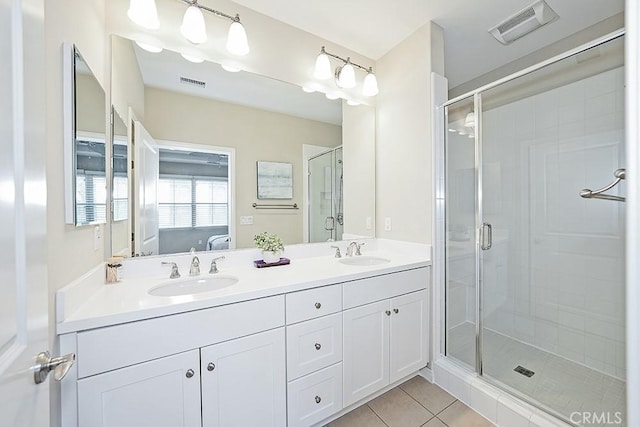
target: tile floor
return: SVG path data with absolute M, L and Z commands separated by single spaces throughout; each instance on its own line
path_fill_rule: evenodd
M 444 390 L 421 377 L 417 376 L 411 379 L 373 400 L 355 409 L 327 425 L 329 427 L 489 427 L 494 425 L 478 414 Z
M 485 353 L 484 364 L 484 374 L 535 399 L 541 404 L 568 418 L 572 412 L 582 412 L 605 413 L 625 412 L 625 382 L 559 356 L 510 338 L 485 328 L 483 349 Z M 449 350 L 452 355 L 470 365 L 474 364 L 475 346 L 475 326 L 469 322 L 450 330 L 450 345 Z M 530 378 L 513 371 L 518 364 L 536 373 Z M 598 427 L 606 424 L 593 423 L 588 426 Z

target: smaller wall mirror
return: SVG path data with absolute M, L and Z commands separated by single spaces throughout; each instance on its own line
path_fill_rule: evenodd
M 127 220 L 129 216 L 129 201 L 128 193 L 129 189 L 128 166 L 129 157 L 128 154 L 128 136 L 126 124 L 117 111 L 112 106 L 112 115 L 113 119 L 112 126 L 112 165 L 113 169 L 112 186 L 112 221 L 115 222 Z
M 106 222 L 106 206 L 107 200 L 105 142 L 105 92 L 76 47 L 72 45 L 64 45 L 64 93 L 65 123 L 64 127 L 65 183 L 65 223 L 81 226 Z

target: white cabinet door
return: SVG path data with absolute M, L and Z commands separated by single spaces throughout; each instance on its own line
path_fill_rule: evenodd
M 78 380 L 78 425 L 96 427 L 136 427 L 143 426 L 166 427 L 201 427 L 200 398 L 200 376 L 199 355 L 197 349 L 187 352 Z
M 343 311 L 343 350 L 344 408 L 352 404 L 389 384 L 389 327 L 390 301 L 386 300 Z
M 426 290 L 412 293 L 391 299 L 390 346 L 390 382 L 396 381 L 426 366 L 428 359 L 428 339 L 427 294 Z
M 202 391 L 202 414 L 203 426 L 208 427 L 218 426 L 223 427 L 281 427 L 286 425 L 286 384 L 285 361 L 285 328 L 280 328 L 202 348 L 201 351 Z

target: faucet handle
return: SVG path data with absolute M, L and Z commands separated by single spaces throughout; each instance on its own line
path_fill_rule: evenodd
M 361 254 L 361 250 L 360 252 L 361 246 L 365 245 L 365 243 L 356 243 L 356 249 L 355 254 L 356 256 L 360 256 Z
M 215 274 L 219 272 L 216 262 L 220 260 L 224 260 L 225 258 L 225 256 L 221 256 L 212 259 L 209 273 L 211 274 Z
M 171 270 L 170 279 L 180 278 L 180 275 L 177 264 L 174 262 L 166 262 L 164 261 L 160 263 L 163 265 L 171 265 L 172 269 Z
M 340 258 L 342 257 L 339 246 L 332 245 L 331 248 L 335 248 L 336 249 L 334 257 L 336 258 Z

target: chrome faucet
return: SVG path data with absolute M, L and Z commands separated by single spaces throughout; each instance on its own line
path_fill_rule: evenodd
M 164 261 L 160 263 L 163 265 L 171 265 L 172 269 L 171 268 L 170 279 L 175 279 L 180 277 L 180 275 L 177 264 L 174 262 L 164 262 Z
M 336 249 L 334 257 L 337 258 L 341 258 L 342 256 L 340 250 L 341 249 L 337 246 L 333 246 L 333 245 L 330 247 Z
M 225 256 L 222 256 L 212 259 L 210 268 L 209 273 L 211 274 L 215 274 L 219 272 L 216 262 L 220 260 L 224 260 L 225 258 Z
M 361 254 L 360 249 L 363 244 L 364 246 L 364 243 L 358 243 L 354 241 L 349 244 L 347 248 L 346 255 L 347 257 L 356 256 L 360 256 Z
M 200 263 L 199 259 L 195 254 L 195 248 L 191 248 L 190 253 L 193 257 L 191 262 L 189 276 L 196 276 L 200 275 Z

